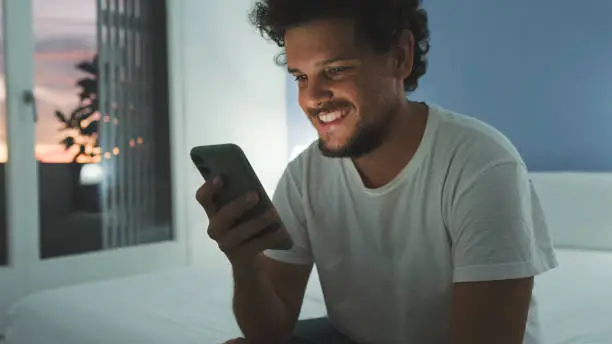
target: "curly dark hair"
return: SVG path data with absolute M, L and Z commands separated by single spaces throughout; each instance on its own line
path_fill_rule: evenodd
M 397 42 L 402 31 L 409 30 L 413 35 L 415 40 L 413 72 L 404 80 L 404 88 L 408 93 L 417 89 L 419 78 L 425 74 L 427 69 L 427 56 L 430 46 L 430 37 L 427 13 L 421 6 L 421 0 L 261 0 L 256 2 L 255 6 L 250 14 L 251 23 L 261 32 L 262 36 L 275 42 L 279 47 L 284 48 L 285 44 L 284 38 L 286 30 L 309 21 L 320 19 L 335 18 L 351 19 L 355 21 L 360 38 L 364 38 L 378 52 L 388 52 Z M 277 56 L 276 62 L 280 65 L 284 65 L 284 52 Z

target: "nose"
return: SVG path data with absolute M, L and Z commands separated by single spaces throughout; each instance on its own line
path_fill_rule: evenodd
M 300 95 L 305 106 L 311 109 L 316 109 L 322 104 L 332 99 L 334 94 L 328 84 L 323 80 L 309 79 L 306 87 L 302 88 Z

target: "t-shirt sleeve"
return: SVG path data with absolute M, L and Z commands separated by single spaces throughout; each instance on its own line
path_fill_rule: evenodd
M 543 216 L 539 202 L 532 187 L 526 167 L 518 162 L 502 162 L 483 169 L 471 178 L 459 184 L 452 203 L 448 225 L 452 242 L 454 271 L 454 282 L 469 282 L 521 278 L 535 276 L 556 266 L 556 261 Z
M 291 164 L 285 171 L 276 188 L 273 197 L 273 202 L 278 213 L 294 243 L 292 249 L 288 250 L 267 250 L 263 253 L 269 257 L 276 260 L 287 263 L 308 265 L 314 263 L 307 231 L 306 222 L 302 205 L 302 196 L 297 179 L 292 173 Z

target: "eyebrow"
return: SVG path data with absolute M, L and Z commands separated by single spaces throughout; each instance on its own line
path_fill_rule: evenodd
M 341 57 L 336 57 L 325 60 L 317 63 L 316 65 L 319 66 L 324 66 L 338 62 L 344 61 L 357 60 L 357 58 L 352 56 L 339 56 Z M 288 67 L 288 72 L 292 74 L 298 73 L 302 73 L 301 72 L 298 68 Z

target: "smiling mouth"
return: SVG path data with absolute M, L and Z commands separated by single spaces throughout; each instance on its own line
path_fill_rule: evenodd
M 336 123 L 340 121 L 346 117 L 349 113 L 350 112 L 347 109 L 343 110 L 339 110 L 328 112 L 318 114 L 320 115 L 315 116 L 318 120 L 320 124 L 327 125 Z

